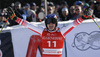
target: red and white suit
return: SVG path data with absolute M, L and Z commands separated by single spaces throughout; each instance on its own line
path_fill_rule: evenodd
M 21 25 L 37 33 L 41 35 L 42 41 L 42 57 L 61 57 L 62 55 L 62 50 L 64 42 L 64 41 L 66 34 L 67 34 L 75 27 L 81 23 L 82 23 L 83 19 L 81 17 L 77 19 L 72 23 L 65 27 L 61 28 L 56 28 L 56 30 L 54 31 L 50 31 L 45 28 L 39 27 L 29 23 L 29 22 L 26 21 L 22 19 L 18 18 L 16 19 L 18 20 L 14 20 L 17 22 Z

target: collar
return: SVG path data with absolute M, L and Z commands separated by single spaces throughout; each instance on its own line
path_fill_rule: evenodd
M 57 28 L 53 31 L 47 30 L 50 32 L 55 32 L 60 28 Z

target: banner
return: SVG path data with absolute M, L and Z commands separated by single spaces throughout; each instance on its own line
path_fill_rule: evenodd
M 100 57 L 99 50 L 100 52 L 100 31 L 99 29 L 93 21 L 94 20 L 87 20 L 85 21 L 81 24 L 74 28 L 71 32 L 66 35 L 64 47 L 63 48 L 62 57 Z M 36 33 L 22 26 L 18 25 L 16 26 L 10 27 L 9 31 L 10 30 L 9 34 L 8 33 L 7 31 L 7 36 L 8 34 L 9 36 L 10 34 L 9 39 L 11 39 L 11 43 L 14 45 L 11 45 L 12 47 L 11 51 L 12 50 L 11 54 L 13 54 L 10 57 L 12 56 L 13 57 L 41 57 L 41 41 L 40 36 Z M 70 21 L 60 22 L 58 23 L 58 27 L 62 28 L 62 27 L 66 26 L 72 22 L 73 22 L 72 20 Z M 1 50 L 0 52 L 2 55 L 3 56 L 5 55 L 3 54 L 9 54 L 10 53 L 9 50 L 11 49 L 8 49 L 6 53 L 3 52 L 3 51 L 1 47 L 5 47 L 0 45 L 0 51 Z M 36 22 L 32 22 L 32 24 L 35 24 L 42 27 L 45 27 L 44 23 L 40 22 L 41 23 Z M 5 39 L 6 41 L 5 37 L 6 39 L 6 36 L 2 36 L 2 38 L 0 38 L 0 42 L 2 44 L 1 42 L 3 41 L 1 39 Z M 6 46 L 7 46 L 7 44 L 3 44 Z M 98 24 L 100 24 L 99 21 Z M 1 34 L 4 35 L 6 34 Z M 4 49 L 5 50 L 8 48 Z M 8 57 L 10 56 L 7 56 Z M 5 56 L 6 57 L 6 55 Z
M 100 30 L 96 25 L 95 23 L 82 23 L 82 24 L 73 29 L 70 33 L 66 35 L 66 41 L 67 53 L 67 57 L 100 57 L 100 53 L 99 55 L 100 51 Z M 100 26 L 100 23 L 98 23 L 99 24 Z
M 0 57 L 14 57 L 14 53 L 13 48 L 12 39 L 10 31 L 2 31 L 2 33 L 0 33 Z

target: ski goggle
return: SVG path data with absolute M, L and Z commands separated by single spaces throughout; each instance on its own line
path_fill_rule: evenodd
M 46 23 L 49 24 L 51 23 L 56 24 L 57 22 L 57 20 L 53 18 L 48 18 L 50 19 L 46 19 Z

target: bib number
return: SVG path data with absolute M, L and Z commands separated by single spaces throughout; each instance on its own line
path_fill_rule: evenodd
M 52 42 L 54 45 L 55 48 L 56 46 L 56 41 L 52 41 L 51 43 L 51 41 L 47 41 L 49 47 L 51 47 Z

